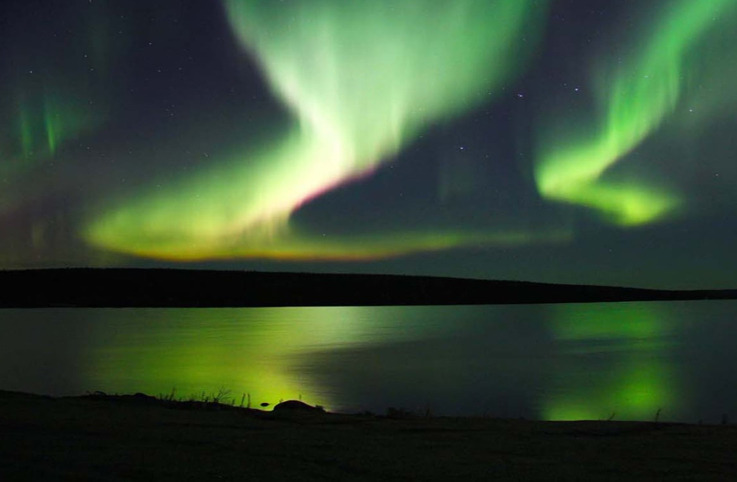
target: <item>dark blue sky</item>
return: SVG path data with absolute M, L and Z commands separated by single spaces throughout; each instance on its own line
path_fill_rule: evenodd
M 79 0 L 59 2 L 11 0 L 0 7 L 0 123 L 0 267 L 89 266 L 159 266 L 308 271 L 402 273 L 671 288 L 737 287 L 734 138 L 737 70 L 737 6 L 729 1 L 518 0 L 302 2 L 262 2 L 257 0 L 117 2 Z

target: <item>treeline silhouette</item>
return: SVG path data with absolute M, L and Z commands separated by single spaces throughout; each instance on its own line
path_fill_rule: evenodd
M 410 305 L 567 303 L 580 302 L 655 301 L 713 299 L 737 299 L 737 290 L 706 290 L 678 291 L 599 286 L 415 276 L 359 274 L 332 274 L 170 269 L 126 269 L 68 268 L 68 269 L 0 270 L 0 307 L 8 308 L 55 307 L 220 307 Z

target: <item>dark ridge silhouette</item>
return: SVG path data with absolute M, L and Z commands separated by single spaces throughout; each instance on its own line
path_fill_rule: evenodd
M 315 306 L 443 305 L 462 304 L 510 304 L 733 299 L 737 299 L 737 290 L 704 290 L 676 291 L 582 285 L 550 284 L 529 282 L 393 275 L 291 273 L 163 269 L 122 269 L 69 268 L 65 269 L 10 270 L 0 272 L 0 308 L 58 307 L 236 307 Z

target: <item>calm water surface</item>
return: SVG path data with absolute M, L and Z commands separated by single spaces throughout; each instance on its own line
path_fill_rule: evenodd
M 737 301 L 695 302 L 482 306 L 275 308 L 251 309 L 92 309 L 0 310 L 0 388 L 61 395 L 100 390 L 110 393 L 176 394 L 177 399 L 228 390 L 237 405 L 249 393 L 253 406 L 296 398 L 334 410 L 384 413 L 389 406 L 423 412 L 551 419 L 627 419 L 719 422 L 723 413 L 737 415 L 737 355 L 733 349 L 737 333 Z

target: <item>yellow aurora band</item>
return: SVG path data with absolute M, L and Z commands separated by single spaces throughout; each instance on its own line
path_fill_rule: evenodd
M 385 3 L 373 0 L 340 1 L 322 0 L 277 2 L 252 0 L 225 0 L 226 17 L 243 47 L 258 63 L 273 92 L 294 118 L 293 129 L 272 145 L 260 150 L 243 148 L 207 171 L 119 199 L 99 210 L 84 231 L 85 238 L 93 245 L 118 252 L 175 260 L 250 257 L 359 259 L 396 255 L 419 250 L 434 250 L 472 243 L 520 243 L 532 236 L 527 233 L 416 232 L 368 238 L 339 239 L 330 243 L 288 225 L 290 215 L 309 200 L 341 184 L 370 173 L 418 136 L 429 125 L 455 117 L 488 100 L 522 65 L 547 9 L 544 2 L 533 0 L 399 0 Z M 518 41 L 525 33 L 528 42 Z
M 552 135 L 545 139 L 535 175 L 540 194 L 550 199 L 593 208 L 614 223 L 630 226 L 653 222 L 675 212 L 682 202 L 677 195 L 643 181 L 606 179 L 607 172 L 652 134 L 674 113 L 689 88 L 696 86 L 700 67 L 696 55 L 704 55 L 703 43 L 711 34 L 733 29 L 737 3 L 732 0 L 712 0 L 704 1 L 681 0 L 663 3 L 657 23 L 645 25 L 646 33 L 635 47 L 636 55 L 619 63 L 620 58 L 614 60 L 616 67 L 600 69 L 598 87 L 602 103 L 598 132 L 592 136 L 581 136 L 573 141 L 553 142 Z

